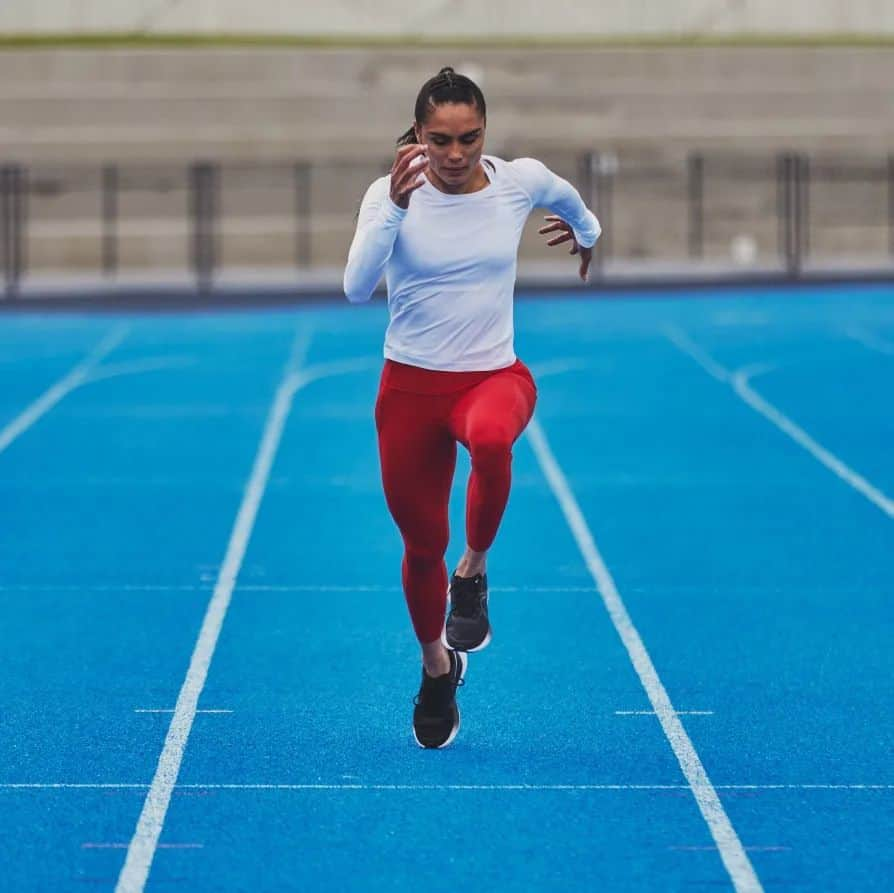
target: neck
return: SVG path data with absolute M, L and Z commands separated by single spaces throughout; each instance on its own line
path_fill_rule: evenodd
M 488 179 L 483 169 L 481 162 L 479 162 L 474 172 L 464 184 L 454 185 L 447 183 L 432 171 L 429 171 L 429 180 L 438 190 L 448 194 L 465 194 L 479 191 L 485 188 L 488 184 Z

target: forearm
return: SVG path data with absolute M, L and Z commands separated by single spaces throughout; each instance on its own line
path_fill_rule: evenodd
M 575 239 L 582 248 L 589 248 L 593 246 L 601 233 L 601 227 L 596 217 L 586 206 L 576 189 L 568 182 L 556 176 L 542 199 L 544 206 L 564 220 L 572 227 Z
M 387 198 L 381 202 L 373 215 L 365 215 L 361 208 L 361 217 L 367 217 L 366 221 L 359 223 L 349 251 L 343 282 L 345 296 L 353 303 L 361 303 L 369 300 L 393 251 L 394 244 L 402 222 L 407 212 Z

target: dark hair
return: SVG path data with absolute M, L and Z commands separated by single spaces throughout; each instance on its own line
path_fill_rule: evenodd
M 420 124 L 425 122 L 431 107 L 447 103 L 460 103 L 473 105 L 478 109 L 482 117 L 486 119 L 486 106 L 484 97 L 479 87 L 469 78 L 456 72 L 452 67 L 448 66 L 441 69 L 437 75 L 424 83 L 417 97 L 415 105 L 415 121 Z M 417 142 L 414 127 L 411 127 L 397 139 L 397 146 L 409 145 Z

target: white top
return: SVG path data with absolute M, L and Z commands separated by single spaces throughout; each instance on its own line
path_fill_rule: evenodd
M 430 370 L 481 371 L 506 367 L 515 363 L 512 311 L 518 247 L 525 222 L 534 207 L 544 207 L 570 224 L 581 247 L 593 247 L 602 229 L 573 186 L 533 158 L 522 158 L 509 162 L 487 154 L 481 158 L 490 185 L 468 194 L 447 194 L 428 182 L 411 194 L 408 210 L 402 209 L 390 199 L 390 174 L 373 181 L 363 200 L 344 275 L 344 292 L 350 302 L 368 302 L 384 270 L 386 277 L 390 322 L 385 336 L 384 357 Z

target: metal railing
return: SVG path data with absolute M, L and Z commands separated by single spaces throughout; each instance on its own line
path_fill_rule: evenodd
M 30 272 L 78 268 L 114 280 L 129 264 L 122 246 L 157 247 L 157 257 L 141 261 L 143 268 L 187 269 L 198 292 L 207 294 L 228 262 L 255 254 L 256 265 L 303 271 L 343 257 L 352 232 L 357 204 L 371 173 L 380 176 L 388 164 L 327 166 L 304 161 L 279 164 L 230 165 L 202 159 L 185 168 L 161 165 L 137 168 L 108 163 L 89 170 L 0 165 L 0 267 L 6 299 L 15 299 Z M 765 234 L 775 224 L 775 267 L 794 279 L 801 276 L 808 261 L 831 254 L 826 246 L 817 252 L 817 234 L 828 244 L 830 227 L 850 227 L 850 243 L 861 244 L 861 233 L 873 232 L 876 264 L 894 263 L 894 154 L 875 158 L 812 158 L 802 153 L 782 152 L 761 157 L 693 152 L 680 162 L 631 162 L 610 152 L 592 152 L 556 160 L 553 167 L 574 181 L 604 226 L 593 262 L 598 276 L 612 260 L 669 255 L 697 266 L 737 227 Z M 816 214 L 813 196 L 824 197 L 830 211 Z M 50 244 L 63 259 L 44 257 Z M 655 216 L 673 223 L 657 228 Z M 128 211 L 136 194 L 145 200 Z M 882 189 L 884 212 L 877 201 Z

